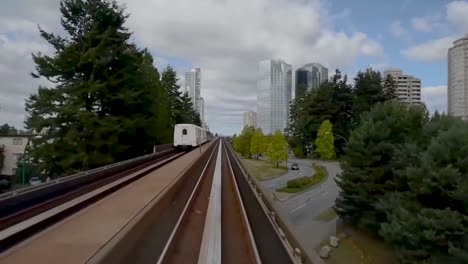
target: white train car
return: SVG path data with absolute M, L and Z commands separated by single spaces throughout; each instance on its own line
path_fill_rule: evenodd
M 180 148 L 187 149 L 196 147 L 204 143 L 208 140 L 208 132 L 207 130 L 192 124 L 176 124 L 174 128 L 174 140 L 173 144 L 175 148 Z

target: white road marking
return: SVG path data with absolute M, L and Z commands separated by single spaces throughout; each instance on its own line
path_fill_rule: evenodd
M 300 209 L 301 208 L 307 205 L 308 204 L 304 204 L 290 211 L 291 212 L 293 212 Z
M 320 196 L 324 196 L 328 194 L 328 190 L 327 192 L 324 193 Z

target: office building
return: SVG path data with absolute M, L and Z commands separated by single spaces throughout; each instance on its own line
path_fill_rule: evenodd
M 283 133 L 287 131 L 289 124 L 289 116 L 292 87 L 292 68 L 290 64 L 288 64 L 281 60 L 264 60 L 259 63 L 259 68 L 257 84 L 257 126 L 266 134 L 273 134 L 276 130 L 280 130 Z
M 393 69 L 388 69 L 384 71 L 383 80 L 388 75 L 392 76 L 397 85 L 397 92 L 398 100 L 406 103 L 410 105 L 419 104 L 421 103 L 421 81 L 420 79 L 410 75 L 403 74 L 403 72 L 401 69 L 397 69 L 391 68 Z
M 447 98 L 447 113 L 452 116 L 460 117 L 464 120 L 468 120 L 468 81 L 467 77 L 468 59 L 468 34 L 464 37 L 455 41 L 453 47 L 449 48 L 448 53 L 448 75 Z
M 202 121 L 203 123 L 204 119 L 204 102 L 202 97 L 201 96 L 201 69 L 199 68 L 195 68 L 190 71 L 185 73 L 185 92 L 188 93 L 188 94 L 191 99 L 194 106 L 194 108 L 199 114 Z
M 328 69 L 320 64 L 318 63 L 309 63 L 296 70 L 295 75 L 296 73 L 295 84 L 295 96 L 296 98 L 304 95 L 306 91 L 310 91 L 316 89 L 318 89 L 320 85 L 328 79 Z
M 247 126 L 253 126 L 255 129 L 257 126 L 257 116 L 256 112 L 252 111 L 248 111 L 243 114 L 243 122 L 242 129 Z

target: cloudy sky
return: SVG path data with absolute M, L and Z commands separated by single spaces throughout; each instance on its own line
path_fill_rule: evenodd
M 453 41 L 468 32 L 468 1 L 432 0 L 209 0 L 120 0 L 131 14 L 127 25 L 134 34 L 132 39 L 141 47 L 148 47 L 154 55 L 158 68 L 170 64 L 178 71 L 180 77 L 193 67 L 202 67 L 202 95 L 205 99 L 205 115 L 211 130 L 220 133 L 231 134 L 240 131 L 242 112 L 256 109 L 256 73 L 258 61 L 269 58 L 280 58 L 297 67 L 309 62 L 319 62 L 332 69 L 338 67 L 351 76 L 359 70 L 371 65 L 380 70 L 390 67 L 402 68 L 404 72 L 421 78 L 423 85 L 423 98 L 429 109 L 446 111 L 446 91 L 447 77 L 446 54 Z M 3 0 L 0 6 L 0 122 L 22 127 L 24 116 L 24 98 L 36 91 L 40 81 L 29 76 L 33 68 L 31 52 L 47 52 L 52 49 L 39 38 L 37 25 L 54 32 L 60 32 L 59 0 Z

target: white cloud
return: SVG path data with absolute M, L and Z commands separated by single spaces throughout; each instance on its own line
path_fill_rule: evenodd
M 394 21 L 390 26 L 390 31 L 392 35 L 396 38 L 401 39 L 408 42 L 411 41 L 411 37 L 409 33 L 402 25 L 400 21 Z
M 455 39 L 455 37 L 446 37 L 437 39 L 421 44 L 410 47 L 406 49 L 401 52 L 403 55 L 409 59 L 414 60 L 428 62 L 433 62 L 446 60 L 448 48 L 450 47 Z
M 360 56 L 383 57 L 383 52 L 380 44 L 363 33 L 357 32 L 348 34 L 334 31 L 332 16 L 319 0 L 303 1 L 273 0 L 260 0 L 190 1 L 176 0 L 170 1 L 171 8 L 167 8 L 170 0 L 162 0 L 149 2 L 142 0 L 127 1 L 127 9 L 131 14 L 129 25 L 136 37 L 143 45 L 172 56 L 187 59 L 202 68 L 202 94 L 205 98 L 206 118 L 211 128 L 224 132 L 234 129 L 238 130 L 240 126 L 240 115 L 234 118 L 231 114 L 255 108 L 256 74 L 258 61 L 267 58 L 281 58 L 296 67 L 307 62 L 317 61 L 330 67 L 347 67 L 353 65 Z M 231 105 L 230 100 L 242 99 Z M 230 105 L 231 109 L 224 109 L 223 105 Z M 155 15 L 155 10 L 165 10 Z M 238 124 L 232 125 L 233 120 L 238 120 Z
M 423 32 L 430 32 L 432 31 L 432 27 L 427 19 L 422 17 L 418 17 L 420 18 L 414 18 L 411 20 L 412 24 L 412 26 L 415 30 Z
M 456 26 L 461 32 L 466 33 L 468 32 L 468 3 L 464 1 L 454 1 L 447 5 L 447 20 Z
M 423 87 L 421 92 L 422 94 L 422 99 L 423 101 L 426 105 L 429 111 L 429 112 L 433 113 L 436 109 L 437 110 L 441 113 L 443 112 L 447 113 L 447 86 L 443 85 L 441 85 L 437 86 Z
M 127 10 L 131 15 L 127 25 L 134 34 L 133 40 L 157 53 L 155 60 L 158 67 L 164 66 L 174 58 L 202 68 L 202 95 L 205 99 L 206 118 L 210 126 L 218 132 L 233 133 L 240 128 L 241 114 L 244 110 L 255 110 L 256 92 L 256 74 L 258 61 L 267 58 L 282 58 L 296 67 L 308 62 L 319 62 L 330 67 L 331 73 L 336 66 L 344 69 L 351 67 L 360 57 L 365 56 L 379 59 L 384 56 L 380 43 L 361 32 L 345 33 L 335 30 L 336 19 L 348 19 L 350 10 L 345 10 L 331 15 L 322 0 L 296 1 L 282 0 L 212 0 L 200 1 L 178 0 L 120 0 L 127 6 Z M 29 77 L 29 73 L 34 69 L 30 53 L 37 50 L 46 51 L 50 48 L 41 41 L 37 29 L 37 23 L 53 32 L 61 32 L 59 21 L 59 0 L 18 0 L 3 5 L 0 14 L 0 106 L 0 123 L 7 122 L 21 127 L 24 117 L 24 99 L 38 88 L 38 81 Z M 184 65 L 173 65 L 179 73 L 189 69 L 185 62 Z

